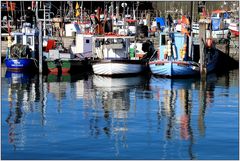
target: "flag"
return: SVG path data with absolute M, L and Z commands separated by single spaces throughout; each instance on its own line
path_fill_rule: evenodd
M 76 17 L 80 16 L 79 7 L 79 6 L 78 2 L 77 2 L 75 7 L 76 11 L 75 15 Z
M 184 16 L 182 16 L 182 23 L 189 25 L 190 24 L 188 18 L 187 18 Z
M 188 18 L 187 18 L 184 16 L 182 16 L 181 25 L 182 26 L 181 33 L 185 34 L 189 36 L 189 32 L 187 28 L 188 25 L 190 24 Z
M 77 1 L 75 8 L 76 10 L 79 9 L 79 5 Z

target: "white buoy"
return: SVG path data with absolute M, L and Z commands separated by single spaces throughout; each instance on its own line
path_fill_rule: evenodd
M 176 49 L 175 45 L 173 44 L 172 43 L 172 47 L 174 58 L 175 60 L 177 58 Z
M 170 57 L 172 55 L 171 50 L 171 41 L 168 41 L 167 49 L 168 51 L 168 56 Z

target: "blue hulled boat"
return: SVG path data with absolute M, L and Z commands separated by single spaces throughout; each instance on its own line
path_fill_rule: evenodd
M 36 41 L 38 37 L 38 31 L 37 31 L 29 26 L 31 25 L 27 23 L 24 23 L 23 27 L 21 31 L 22 32 L 11 32 L 11 36 L 14 37 L 14 41 L 9 46 L 7 50 L 5 61 L 6 66 L 8 70 L 20 71 L 25 70 L 32 70 L 37 67 L 35 66 L 36 62 L 35 56 L 37 47 Z M 9 39 L 11 39 L 10 37 L 9 35 Z
M 156 75 L 172 77 L 189 76 L 199 75 L 200 73 L 199 55 L 200 54 L 193 50 L 188 55 L 187 38 L 188 38 L 186 34 L 183 34 L 179 32 L 172 32 L 166 33 L 162 32 L 164 33 L 160 33 L 160 39 L 158 53 L 157 51 L 150 60 L 149 62 L 149 66 L 152 73 Z M 206 57 L 207 67 L 207 72 L 210 72 L 215 69 L 216 64 L 218 56 L 218 54 L 213 46 L 210 46 L 212 47 L 206 49 L 207 51 Z

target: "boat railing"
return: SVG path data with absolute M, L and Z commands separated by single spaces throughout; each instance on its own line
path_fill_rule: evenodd
M 158 52 L 158 50 L 155 50 L 153 54 L 150 58 L 149 61 L 151 61 L 157 58 L 156 57 L 156 56 Z

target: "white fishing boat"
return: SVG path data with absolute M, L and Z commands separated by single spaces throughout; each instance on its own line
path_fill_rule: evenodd
M 134 37 L 128 36 L 104 36 L 100 37 L 95 37 L 95 45 L 94 54 L 95 52 L 94 59 L 95 59 L 92 63 L 93 72 L 96 74 L 103 75 L 113 76 L 114 75 L 120 75 L 135 74 L 143 72 L 146 68 L 146 60 L 143 58 L 141 58 L 134 54 L 130 54 L 129 50 L 130 48 L 130 39 L 134 39 Z

